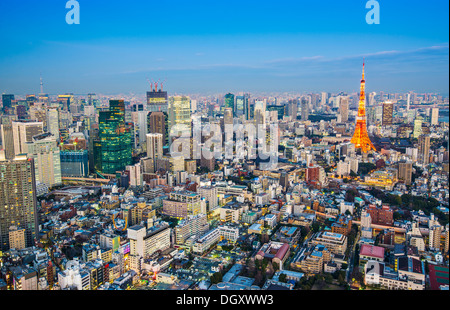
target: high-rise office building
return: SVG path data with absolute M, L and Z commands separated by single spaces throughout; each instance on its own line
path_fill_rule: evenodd
M 341 123 L 345 123 L 348 122 L 349 101 L 349 99 L 347 98 L 341 98 L 339 107 L 339 111 L 341 119 Z
M 0 247 L 2 251 L 6 251 L 10 249 L 9 238 L 10 227 L 15 226 L 25 229 L 25 242 L 27 247 L 34 246 L 34 242 L 38 237 L 38 221 L 36 205 L 36 190 L 34 162 L 32 158 L 28 159 L 25 155 L 17 156 L 12 160 L 6 160 L 0 151 L 0 204 L 2 207 L 0 209 Z
M 307 99 L 303 98 L 301 100 L 301 120 L 303 121 L 307 121 L 309 117 L 309 104 Z
M 26 142 L 32 142 L 33 137 L 43 133 L 43 122 L 37 122 L 21 120 L 23 121 L 12 122 L 12 129 L 14 144 L 14 155 L 24 154 L 28 153 L 27 152 L 27 147 Z
M 58 141 L 60 136 L 59 127 L 59 109 L 57 108 L 49 108 L 47 112 L 47 131 L 51 133 Z
M 57 101 L 58 101 L 60 106 L 62 110 L 67 112 L 70 111 L 70 106 L 75 103 L 75 99 L 73 94 L 66 94 L 62 95 L 58 95 Z
M 325 106 L 327 102 L 328 98 L 328 93 L 324 92 L 322 92 L 321 95 L 321 106 Z
M 231 136 L 232 138 L 233 128 L 232 129 L 233 121 L 233 113 L 232 109 L 227 107 L 224 110 L 223 125 L 224 123 L 223 130 L 221 130 L 225 133 L 228 128 L 231 132 Z
M 265 111 L 266 113 L 264 102 L 260 101 L 256 101 L 254 105 L 254 120 L 256 125 L 265 125 Z
M 163 135 L 163 141 L 165 145 L 168 141 L 168 137 L 167 135 L 168 129 L 168 115 L 162 112 L 150 112 L 148 115 L 148 132 L 151 133 L 159 133 Z
M 169 136 L 181 136 L 182 134 L 187 132 L 190 137 L 191 129 L 191 117 L 190 98 L 185 96 L 173 96 L 169 98 L 169 104 L 168 119 L 169 123 L 168 125 L 169 133 L 168 131 Z M 172 142 L 170 138 L 169 140 L 170 144 Z
M 412 176 L 412 162 L 400 162 L 399 165 L 399 175 L 398 173 L 399 179 L 400 179 L 404 181 L 406 185 L 410 185 L 411 184 Z
M 147 152 L 147 156 L 148 158 L 152 158 L 156 163 L 157 159 L 162 159 L 163 155 L 163 135 L 160 133 L 150 133 L 146 135 Z
M 12 109 L 12 104 L 15 98 L 13 94 L 2 94 L 2 109 L 3 113 L 8 114 L 10 114 L 10 110 Z
M 27 156 L 34 159 L 35 172 L 36 182 L 45 184 L 50 188 L 62 184 L 61 174 L 60 151 L 56 138 L 50 133 L 44 133 L 33 137 L 31 142 L 27 142 L 27 146 L 28 152 Z
M 298 109 L 298 100 L 296 99 L 290 99 L 288 103 L 288 116 L 292 119 L 290 120 L 295 120 L 297 119 Z
M 439 124 L 439 108 L 436 107 L 431 109 L 431 120 L 430 122 L 432 126 L 440 125 Z
M 130 124 L 125 122 L 125 106 L 123 100 L 110 100 L 110 104 L 109 111 L 101 111 L 99 114 L 99 127 L 98 140 L 94 142 L 94 164 L 96 170 L 104 173 L 113 174 L 124 169 L 128 165 L 132 164 L 132 149 L 133 141 L 132 136 L 133 130 Z
M 60 155 L 61 167 L 61 177 L 76 177 L 81 178 L 88 177 L 89 171 L 89 161 L 88 150 L 79 150 L 75 151 L 61 151 Z
M 419 138 L 422 133 L 422 128 L 423 118 L 421 116 L 417 116 L 415 120 L 414 121 L 414 127 L 413 134 L 413 138 Z
M 246 112 L 248 108 L 248 98 L 245 96 L 236 96 L 236 107 L 235 116 L 238 117 L 244 115 L 246 115 Z
M 158 91 L 158 86 L 156 83 L 154 90 L 152 85 L 152 91 L 148 92 L 147 93 L 147 111 L 152 112 L 160 112 L 167 113 L 168 111 L 168 98 L 167 91 L 163 91 L 161 87 Z
M 393 102 L 391 101 L 385 101 L 382 106 L 383 108 L 382 121 L 382 125 L 385 126 L 389 126 L 393 124 Z
M 28 106 L 31 106 L 35 104 L 33 103 L 36 103 L 38 99 L 37 99 L 36 95 L 26 95 L 26 99 Z
M 14 141 L 13 134 L 12 124 L 3 124 L 2 123 L 1 128 L 2 147 L 5 152 L 5 158 L 8 159 L 13 159 L 15 155 Z
M 136 135 L 139 137 L 136 140 L 140 146 L 141 145 L 145 142 L 148 128 L 148 118 L 147 116 L 148 112 L 146 111 L 132 111 L 131 114 L 131 118 L 133 123 L 136 130 Z
M 428 135 L 421 135 L 418 140 L 418 161 L 424 165 L 428 165 L 429 164 L 430 152 L 430 136 Z
M 234 94 L 229 93 L 225 95 L 224 100 L 224 109 L 227 108 L 231 108 L 233 112 L 233 115 L 235 115 L 235 98 Z

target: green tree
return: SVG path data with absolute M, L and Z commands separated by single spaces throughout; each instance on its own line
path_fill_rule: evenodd
M 212 284 L 216 284 L 221 282 L 223 278 L 222 273 L 218 272 L 215 272 L 210 278 Z

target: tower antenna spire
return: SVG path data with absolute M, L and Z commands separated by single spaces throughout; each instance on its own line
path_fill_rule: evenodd
M 362 77 L 363 82 L 365 79 L 365 57 L 363 57 L 363 62 Z
M 40 73 L 40 91 L 42 95 L 44 93 L 43 86 L 43 82 L 42 73 Z
M 356 119 L 356 124 L 354 134 L 350 142 L 355 145 L 355 148 L 360 148 L 364 154 L 372 150 L 376 151 L 376 149 L 373 145 L 368 135 L 366 121 L 365 103 L 366 99 L 365 94 L 365 60 L 363 60 L 363 65 L 362 78 L 360 88 L 360 97 L 358 109 L 358 113 Z

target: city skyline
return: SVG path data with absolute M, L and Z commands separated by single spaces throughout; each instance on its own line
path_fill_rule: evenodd
M 64 19 L 68 10 L 61 4 L 25 1 L 27 9 L 21 9 L 10 0 L 0 3 L 0 12 L 9 12 L 1 15 L 0 28 L 5 29 L 0 36 L 7 49 L 0 51 L 0 93 L 37 93 L 39 89 L 39 76 L 43 75 L 45 91 L 51 94 L 70 92 L 77 93 L 143 93 L 149 89 L 147 79 L 165 81 L 165 88 L 174 93 L 203 93 L 236 91 L 257 92 L 264 91 L 345 92 L 358 92 L 359 67 L 364 56 L 371 70 L 368 91 L 436 93 L 448 96 L 448 9 L 448 3 L 442 1 L 424 6 L 417 1 L 399 1 L 381 4 L 381 21 L 379 25 L 368 25 L 364 19 L 368 11 L 363 2 L 359 5 L 329 1 L 314 4 L 289 2 L 269 10 L 270 1 L 249 2 L 238 5 L 233 1 L 226 4 L 197 1 L 193 3 L 139 3 L 140 10 L 133 10 L 138 4 L 126 6 L 110 0 L 108 6 L 80 1 L 81 21 L 79 25 L 67 25 Z M 13 17 L 15 26 L 11 27 Z

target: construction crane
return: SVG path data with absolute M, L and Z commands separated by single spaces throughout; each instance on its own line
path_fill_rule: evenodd
M 153 84 L 147 77 L 147 80 L 151 87 L 151 91 L 153 91 Z

